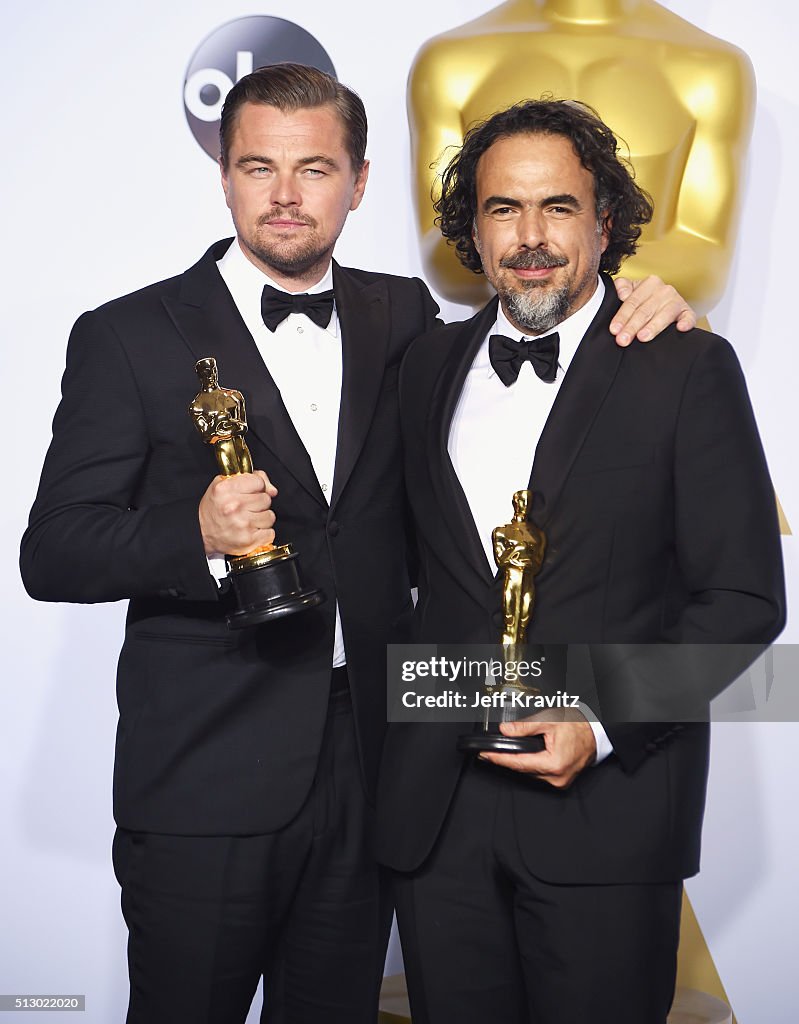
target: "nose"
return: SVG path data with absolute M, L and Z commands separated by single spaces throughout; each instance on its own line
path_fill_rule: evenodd
M 270 194 L 270 198 L 273 205 L 285 207 L 300 206 L 302 201 L 302 196 L 294 175 L 290 174 L 276 174 L 273 179 Z
M 519 245 L 531 249 L 536 249 L 546 243 L 546 220 L 542 212 L 535 207 L 530 207 L 521 211 L 517 221 L 517 236 Z

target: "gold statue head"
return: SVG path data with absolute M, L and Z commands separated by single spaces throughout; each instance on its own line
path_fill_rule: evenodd
M 206 357 L 197 361 L 195 365 L 195 370 L 200 380 L 204 390 L 210 390 L 218 387 L 218 371 L 216 361 L 214 357 Z
M 522 489 L 514 493 L 512 498 L 514 510 L 514 520 L 521 521 L 526 519 L 530 502 L 532 497 L 532 492 L 526 489 Z

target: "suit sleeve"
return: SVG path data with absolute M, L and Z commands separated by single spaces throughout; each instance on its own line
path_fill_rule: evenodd
M 607 728 L 615 749 L 628 768 L 644 756 L 640 741 L 646 739 L 645 750 L 652 754 L 681 727 L 674 722 L 702 719 L 710 700 L 743 672 L 781 631 L 785 621 L 784 578 L 775 496 L 740 366 L 731 347 L 720 338 L 702 347 L 687 376 L 677 421 L 674 451 L 674 508 L 675 572 L 679 574 L 687 598 L 677 614 L 664 609 L 666 644 L 604 645 L 593 652 L 598 684 L 606 694 L 610 689 L 620 723 Z
M 199 526 L 197 501 L 194 497 L 140 508 L 135 505 L 138 486 L 151 452 L 151 441 L 136 380 L 116 332 L 100 311 L 84 314 L 75 324 L 69 342 L 60 403 L 53 424 L 53 438 L 46 457 L 39 488 L 21 547 L 21 574 L 28 593 L 37 600 L 95 602 L 146 596 L 181 597 L 196 600 L 217 600 L 216 586 L 208 571 Z
M 719 338 L 719 343 L 708 347 L 695 362 L 686 385 L 678 423 L 675 450 L 675 527 L 678 565 L 691 597 L 667 638 L 678 643 L 764 643 L 774 639 L 785 625 L 785 603 L 781 545 L 774 492 L 740 365 L 730 345 Z

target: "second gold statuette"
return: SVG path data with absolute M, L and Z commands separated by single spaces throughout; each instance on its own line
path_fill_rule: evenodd
M 503 574 L 502 608 L 503 626 L 501 637 L 502 682 L 486 679 L 486 690 L 493 701 L 486 705 L 483 721 L 476 724 L 473 733 L 459 736 L 457 746 L 460 752 L 477 754 L 486 751 L 497 753 L 520 753 L 537 752 L 543 748 L 542 736 L 506 737 L 499 730 L 499 723 L 526 717 L 527 712 L 517 710 L 518 706 L 525 707 L 525 701 L 514 701 L 514 694 L 534 696 L 541 691 L 522 682 L 513 670 L 513 666 L 526 655 L 527 632 L 535 602 L 535 576 L 541 569 L 546 548 L 546 538 L 543 531 L 527 518 L 533 497 L 530 490 L 519 490 L 513 494 L 514 516 L 510 522 L 493 530 L 492 541 L 496 565 Z

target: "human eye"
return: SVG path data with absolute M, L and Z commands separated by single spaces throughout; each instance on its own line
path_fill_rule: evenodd
M 254 165 L 250 167 L 249 172 L 250 176 L 257 178 L 266 178 L 271 172 L 271 168 L 265 165 Z

